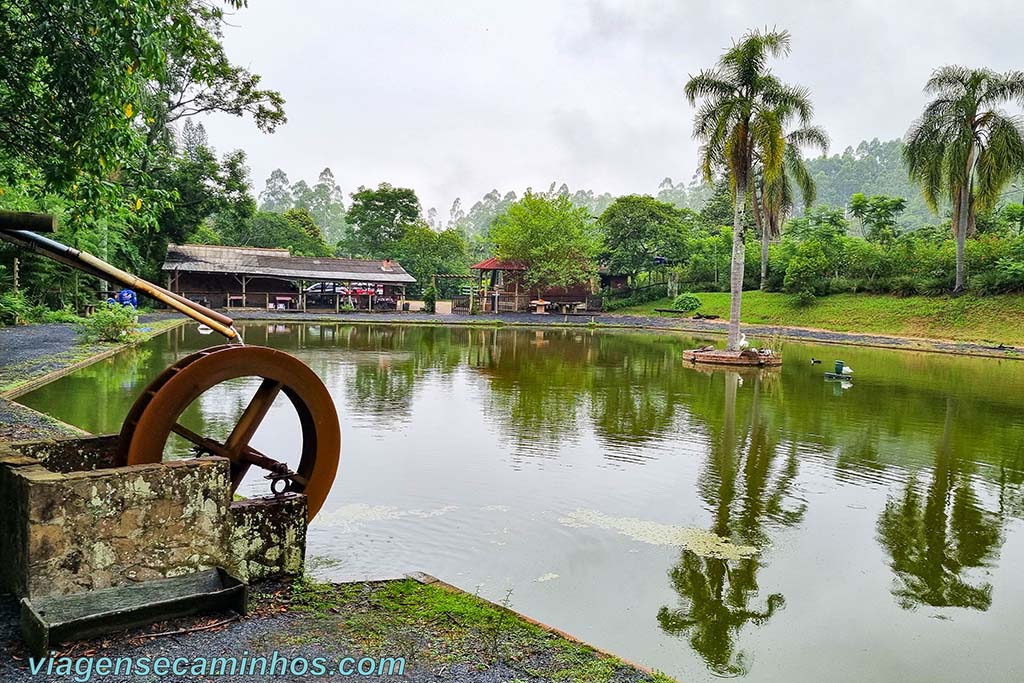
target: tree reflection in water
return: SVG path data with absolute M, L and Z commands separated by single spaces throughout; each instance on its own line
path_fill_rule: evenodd
M 737 395 L 744 380 L 735 372 L 716 372 L 709 377 L 707 387 L 712 396 L 724 390 L 723 399 L 694 402 L 694 418 L 704 422 L 709 430 L 710 453 L 699 483 L 700 494 L 714 514 L 713 532 L 734 542 L 764 547 L 768 539 L 767 528 L 795 525 L 803 519 L 805 504 L 787 507 L 797 470 L 796 450 L 791 448 L 781 463 L 776 463 L 780 450 L 778 442 L 779 427 L 762 405 L 761 392 L 772 390 L 772 376 L 758 373 L 744 377 L 752 402 L 737 410 Z M 738 635 L 746 625 L 762 625 L 786 604 L 782 593 L 771 593 L 762 599 L 756 575 L 764 564 L 762 555 L 736 560 L 700 556 L 685 549 L 678 564 L 669 571 L 671 584 L 680 597 L 677 608 L 661 607 L 656 618 L 664 632 L 684 637 L 715 674 L 734 677 L 750 672 L 751 658 L 737 646 Z M 725 406 L 719 413 L 712 406 Z
M 954 438 L 953 427 L 956 410 L 955 399 L 947 398 L 944 426 L 929 484 L 922 497 L 916 477 L 911 477 L 900 499 L 890 498 L 880 516 L 877 527 L 879 542 L 891 558 L 890 566 L 896 575 L 892 593 L 901 607 L 911 609 L 924 605 L 935 607 L 955 607 L 987 610 L 992 604 L 992 588 L 990 583 L 972 580 L 967 574 L 971 569 L 987 567 L 996 559 L 1002 541 L 1001 516 L 983 509 L 974 490 L 973 463 L 958 456 L 959 448 Z

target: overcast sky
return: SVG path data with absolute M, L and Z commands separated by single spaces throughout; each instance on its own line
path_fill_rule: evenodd
M 926 101 L 920 90 L 932 69 L 946 63 L 1024 69 L 1024 9 L 1017 0 L 931 1 L 807 0 L 787 2 L 593 0 L 589 2 L 407 0 L 319 1 L 249 0 L 250 6 L 231 17 L 225 41 L 232 60 L 263 75 L 264 85 L 283 92 L 289 122 L 272 135 L 261 134 L 251 123 L 228 117 L 206 119 L 211 142 L 222 153 L 238 147 L 247 150 L 257 193 L 274 167 L 284 169 L 291 180 L 313 181 L 324 166 L 331 167 L 346 196 L 360 186 L 386 181 L 416 189 L 425 208 L 436 207 L 444 219 L 455 196 L 467 208 L 490 189 L 545 188 L 553 180 L 596 191 L 653 193 L 663 177 L 689 181 L 696 168 L 696 144 L 691 138 L 692 113 L 681 92 L 688 75 L 712 65 L 725 47 L 748 28 L 768 25 L 790 30 L 793 53 L 774 66 L 782 79 L 811 88 L 818 123 L 830 132 L 833 153 L 864 139 L 900 137 Z

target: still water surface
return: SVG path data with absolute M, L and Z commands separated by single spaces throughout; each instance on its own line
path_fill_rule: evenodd
M 344 444 L 338 482 L 310 532 L 308 558 L 317 575 L 337 579 L 392 576 L 419 569 L 511 606 L 619 654 L 691 682 L 736 675 L 751 681 L 1011 681 L 1024 679 L 1024 418 L 1024 362 L 788 343 L 782 370 L 767 373 L 703 372 L 684 367 L 679 354 L 698 342 L 680 335 L 626 332 L 341 325 L 260 325 L 244 328 L 246 341 L 288 350 L 306 362 L 325 380 L 341 412 Z M 217 341 L 188 325 L 40 389 L 22 401 L 92 432 L 116 432 L 134 397 L 147 382 L 175 359 Z M 242 380 L 210 391 L 182 420 L 195 430 L 224 437 L 257 385 Z M 280 400 L 252 443 L 270 456 L 287 452 L 297 424 L 288 402 Z M 822 372 L 837 357 L 856 370 L 850 387 L 824 381 Z M 262 492 L 267 483 L 252 477 L 243 487 Z

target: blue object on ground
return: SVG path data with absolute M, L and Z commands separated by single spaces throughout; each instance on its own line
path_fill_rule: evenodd
M 137 308 L 137 294 L 132 290 L 127 288 L 120 291 L 117 295 L 117 302 L 121 304 Z

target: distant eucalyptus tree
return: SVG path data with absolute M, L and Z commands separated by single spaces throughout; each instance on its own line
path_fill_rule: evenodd
M 954 292 L 962 292 L 965 286 L 965 238 L 973 229 L 977 211 L 992 209 L 998 201 L 1002 190 L 1024 167 L 1024 130 L 1019 117 L 1009 115 L 999 110 L 998 105 L 1015 100 L 1024 103 L 1024 71 L 1013 71 L 1002 74 L 986 69 L 973 69 L 952 65 L 935 70 L 923 90 L 936 97 L 912 125 L 906 136 L 903 154 L 911 179 L 921 186 L 925 200 L 935 212 L 941 199 L 948 199 L 952 204 L 953 227 L 957 244 L 956 276 Z
M 741 304 L 745 256 L 744 233 L 744 214 L 747 194 L 751 184 L 755 150 L 760 150 L 765 182 L 774 182 L 783 171 L 786 144 L 779 111 L 793 111 L 800 126 L 809 126 L 812 108 L 806 89 L 787 85 L 778 80 L 767 67 L 767 58 L 787 55 L 790 48 L 790 34 L 785 31 L 751 30 L 722 55 L 714 68 L 703 70 L 687 82 L 684 93 L 692 106 L 701 101 L 694 122 L 694 137 L 702 142 L 702 171 L 706 180 L 711 181 L 716 171 L 724 169 L 728 175 L 734 199 L 731 276 L 731 297 L 727 349 L 739 349 Z

